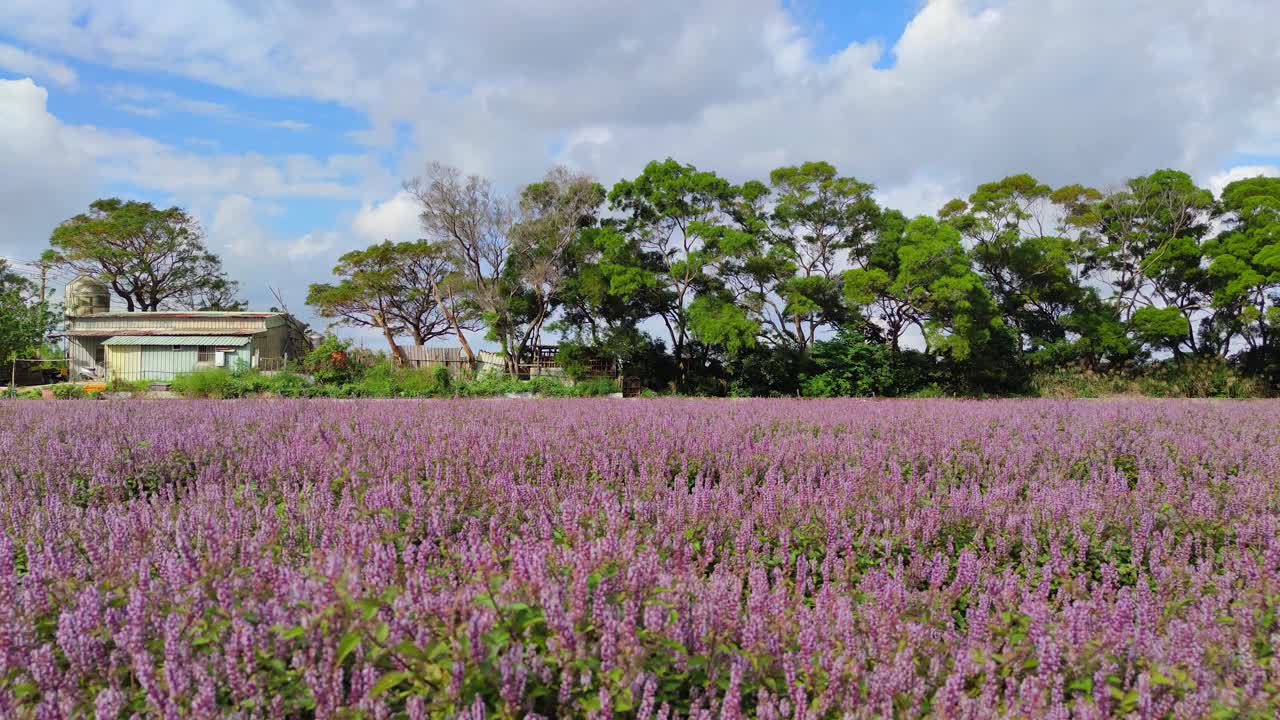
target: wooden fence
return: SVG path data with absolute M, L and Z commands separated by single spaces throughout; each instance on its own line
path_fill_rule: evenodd
M 463 375 L 471 372 L 471 366 L 461 347 L 408 346 L 401 347 L 408 367 L 419 368 L 445 367 L 455 376 Z M 505 366 L 500 354 L 482 350 L 476 353 L 477 370 L 492 367 L 501 371 Z

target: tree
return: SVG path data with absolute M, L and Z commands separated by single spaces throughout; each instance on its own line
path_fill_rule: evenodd
M 483 319 L 500 342 L 510 368 L 515 359 L 510 357 L 509 336 L 505 330 L 509 326 L 512 303 L 516 290 L 506 279 L 506 268 L 511 247 L 510 232 L 516 218 L 516 210 L 510 200 L 497 192 L 488 180 L 475 175 L 465 176 L 457 169 L 438 163 L 431 163 L 423 176 L 407 181 L 405 188 L 419 201 L 421 226 L 429 241 L 441 243 L 447 250 L 458 277 L 457 286 L 481 312 Z M 475 356 L 463 333 L 459 317 L 454 316 L 450 321 L 470 361 L 474 364 Z
M 876 396 L 887 394 L 893 387 L 893 373 L 890 354 L 883 344 L 867 342 L 866 338 L 856 331 L 841 329 L 833 339 L 816 343 L 812 355 L 815 372 L 805 376 L 802 385 L 804 395 L 814 397 Z
M 498 328 L 505 338 L 504 348 L 517 359 L 523 357 L 531 346 L 541 344 L 541 332 L 563 299 L 562 295 L 570 286 L 570 276 L 583 233 L 598 225 L 598 212 L 605 198 L 605 190 L 592 178 L 558 166 L 548 172 L 542 181 L 528 185 L 521 191 L 519 205 L 520 219 L 512 228 L 511 258 L 507 264 L 506 282 L 517 288 L 518 307 L 512 307 L 505 317 L 507 325 Z
M 981 278 L 971 269 L 969 257 L 962 246 L 959 231 L 948 224 L 923 216 L 915 219 L 907 227 L 898 253 L 899 263 L 898 273 L 893 285 L 894 294 L 908 299 L 925 319 L 923 326 L 929 349 L 947 353 L 960 360 L 967 358 L 974 349 L 989 342 L 993 332 L 1004 327 L 997 307 Z
M 923 330 L 924 315 L 906 294 L 907 286 L 897 284 L 900 268 L 899 250 L 903 245 L 909 221 L 900 211 L 890 210 L 880 215 L 874 237 L 867 250 L 864 266 L 850 269 L 844 273 L 842 293 L 847 306 L 858 310 L 880 324 L 893 352 L 899 353 L 902 337 L 913 325 Z
M 41 345 L 46 335 L 54 326 L 56 319 L 39 293 L 36 285 L 25 277 L 12 271 L 5 260 L 0 259 L 0 360 L 9 360 L 17 356 L 26 354 Z
M 1086 263 L 1112 290 L 1111 299 L 1125 323 L 1132 323 L 1137 309 L 1174 307 L 1184 318 L 1187 332 L 1184 344 L 1194 352 L 1199 349 L 1193 322 L 1196 315 L 1209 304 L 1210 283 L 1204 263 L 1202 242 L 1212 229 L 1216 214 L 1214 198 L 1209 191 L 1198 187 L 1185 172 L 1162 170 L 1150 175 L 1131 179 L 1124 187 L 1076 209 L 1073 222 L 1084 229 L 1091 254 Z
M 1280 343 L 1280 178 L 1257 177 L 1231 183 L 1223 190 L 1221 204 L 1227 215 L 1225 232 L 1204 244 L 1205 255 L 1210 259 L 1208 273 L 1212 287 L 1212 306 L 1224 325 L 1227 344 L 1234 335 L 1242 337 L 1250 352 L 1258 352 Z
M 1135 311 L 1131 320 L 1136 338 L 1142 343 L 1156 349 L 1167 349 L 1172 351 L 1176 357 L 1180 357 L 1182 344 L 1186 343 L 1190 332 L 1190 323 L 1178 307 L 1156 307 L 1148 306 L 1139 308 Z
M 634 297 L 649 302 L 668 333 L 678 372 L 678 383 L 684 387 L 694 366 L 694 345 L 711 343 L 745 347 L 751 345 L 759 331 L 727 287 L 721 270 L 724 263 L 753 255 L 757 238 L 733 219 L 743 192 L 715 174 L 670 160 L 649 163 L 639 177 L 615 183 L 608 197 L 611 208 L 623 214 L 621 229 L 625 242 L 609 253 L 611 292 L 627 299 Z M 705 349 L 701 351 L 703 363 L 708 362 Z M 696 329 L 691 323 L 691 318 L 697 318 Z
M 825 162 L 808 162 L 801 165 L 777 168 L 769 174 L 774 202 L 764 234 L 769 243 L 765 252 L 745 262 L 743 276 L 750 279 L 748 294 L 766 337 L 793 346 L 803 353 L 815 342 L 819 329 L 834 327 L 846 320 L 841 295 L 841 271 L 846 260 L 859 267 L 865 264 L 869 240 L 878 223 L 879 208 L 872 196 L 875 187 L 851 177 L 839 177 L 835 167 Z M 748 199 L 758 202 L 763 191 Z
M 243 306 L 235 298 L 239 285 L 226 277 L 219 258 L 205 247 L 203 231 L 197 221 L 181 208 L 156 209 L 152 204 L 114 199 L 96 200 L 87 212 L 67 220 L 54 230 L 45 260 L 101 279 L 124 301 L 129 311 L 154 311 L 164 309 L 211 309 Z
M 1081 260 L 1079 247 L 1072 237 L 1058 231 L 1068 226 L 1056 224 L 1055 218 L 1066 218 L 1066 213 L 1058 204 L 1075 201 L 1086 189 L 1071 187 L 1057 193 L 1028 174 L 1008 176 L 997 182 L 980 185 L 967 201 L 953 200 L 940 211 L 939 216 L 957 228 L 972 243 L 970 252 L 977 270 L 981 274 L 1007 323 L 1017 330 L 1020 347 L 1032 351 L 1065 340 L 1068 332 L 1066 317 L 1087 296 L 1077 266 Z
M 333 273 L 341 279 L 337 284 L 312 284 L 308 290 L 307 304 L 313 306 L 321 317 L 335 319 L 338 324 L 375 328 L 381 332 L 398 364 L 404 364 L 406 356 L 395 340 L 398 335 L 410 334 L 417 345 L 449 333 L 453 327 L 431 289 L 433 283 L 439 283 L 450 272 L 444 247 L 424 241 L 395 244 L 387 241 L 362 250 L 349 252 L 340 257 Z

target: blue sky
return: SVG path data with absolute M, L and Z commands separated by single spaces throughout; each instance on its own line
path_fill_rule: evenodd
M 829 0 L 661 0 L 649 3 L 530 3 L 508 0 L 312 3 L 300 0 L 271 3 L 46 0 L 11 0 L 0 7 L 0 166 L 9 170 L 0 181 L 0 256 L 31 260 L 46 246 L 49 230 L 99 196 L 119 195 L 190 208 L 254 305 L 269 304 L 269 283 L 300 307 L 307 283 L 324 280 L 339 253 L 382 239 L 416 236 L 415 212 L 399 185 L 431 159 L 453 164 L 513 190 L 559 162 L 590 171 L 606 183 L 637 172 L 647 160 L 671 156 L 741 179 L 762 176 L 778 165 L 822 158 L 878 187 L 881 201 L 912 213 L 928 212 L 979 183 L 1026 170 L 1051 183 L 1081 182 L 1103 186 L 1161 167 L 1182 167 L 1210 186 L 1280 166 L 1280 92 L 1272 70 L 1280 64 L 1280 9 L 1270 0 L 1113 3 L 1109 0 L 955 0 L 856 2 Z

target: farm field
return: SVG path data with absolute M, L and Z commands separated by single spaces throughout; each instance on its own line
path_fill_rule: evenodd
M 5 403 L 0 406 L 0 672 L 0 717 L 97 717 L 640 718 L 1013 717 L 1272 718 L 1280 702 L 1280 403 L 1191 401 L 921 401 L 664 400 L 290 401 L 235 401 Z

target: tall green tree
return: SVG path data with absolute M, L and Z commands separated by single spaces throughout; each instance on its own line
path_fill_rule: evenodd
M 44 339 L 54 326 L 56 319 L 44 298 L 39 297 L 39 291 L 36 285 L 25 277 L 13 271 L 5 260 L 0 259 L 0 360 L 9 360 L 17 356 L 29 354 L 43 343 Z
M 763 233 L 762 252 L 744 264 L 753 306 L 758 307 L 758 320 L 766 337 L 778 344 L 788 345 L 803 353 L 815 342 L 821 330 L 834 328 L 847 320 L 841 296 L 842 271 L 850 265 L 864 267 L 880 211 L 872 195 L 875 187 L 851 177 L 839 176 L 835 167 L 825 162 L 808 162 L 800 165 L 777 168 L 770 175 L 773 206 Z
M 50 263 L 64 266 L 102 280 L 124 301 L 128 311 L 240 309 L 244 303 L 237 299 L 238 284 L 226 276 L 219 257 L 208 250 L 200 224 L 182 208 L 159 209 L 148 203 L 112 199 L 94 201 L 87 212 L 67 220 L 54 230 L 44 259 Z
M 425 241 L 394 243 L 387 241 L 362 250 L 349 252 L 340 257 L 333 271 L 340 280 L 337 284 L 311 284 L 306 301 L 320 316 L 334 320 L 335 324 L 376 329 L 382 334 L 398 364 L 405 363 L 405 353 L 396 341 L 396 336 L 409 335 L 417 346 L 452 332 L 453 326 L 444 306 L 437 302 L 433 286 L 443 282 L 452 271 L 445 247 Z
M 1078 209 L 1074 222 L 1084 229 L 1092 253 L 1087 263 L 1098 279 L 1111 287 L 1111 298 L 1124 322 L 1132 324 L 1139 308 L 1175 308 L 1185 321 L 1186 334 L 1176 345 L 1196 353 L 1200 348 L 1195 330 L 1197 317 L 1210 303 L 1211 284 L 1204 261 L 1203 241 L 1211 233 L 1216 217 L 1216 205 L 1211 192 L 1197 186 L 1186 172 L 1163 170 L 1128 181 L 1124 187 Z M 1167 331 L 1173 327 L 1164 313 L 1159 327 Z M 1157 316 L 1147 312 L 1143 322 L 1147 324 Z
M 760 329 L 735 300 L 725 281 L 725 265 L 756 254 L 758 238 L 740 220 L 742 191 L 714 173 L 669 160 L 649 163 L 638 178 L 617 182 L 608 195 L 610 207 L 624 216 L 619 228 L 626 242 L 608 254 L 611 292 L 626 299 L 634 297 L 651 303 L 671 342 L 670 347 L 678 369 L 679 383 L 685 385 L 697 359 L 707 362 L 708 345 L 718 345 L 734 349 L 753 345 Z
M 1233 182 L 1224 189 L 1221 200 L 1223 210 L 1227 213 L 1225 231 L 1204 244 L 1205 253 L 1209 260 L 1208 273 L 1212 288 L 1212 307 L 1228 346 L 1232 337 L 1241 337 L 1251 352 L 1272 349 L 1280 352 L 1280 217 L 1280 178 L 1257 177 Z
M 906 297 L 926 317 L 923 326 L 926 340 L 931 350 L 944 352 L 962 360 L 991 339 L 993 331 L 1001 330 L 1004 326 L 999 310 L 980 276 L 973 271 L 958 230 L 946 223 L 922 216 L 915 219 L 907 226 L 899 252 L 898 275 L 894 282 L 896 294 Z
M 599 211 L 605 200 L 605 189 L 591 177 L 558 166 L 548 172 L 543 179 L 522 189 L 519 200 L 519 221 L 512 226 L 510 252 L 504 282 L 515 289 L 505 323 L 494 328 L 502 340 L 504 348 L 516 359 L 524 357 L 530 348 L 541 344 L 543 331 L 573 285 L 571 272 L 578 268 L 584 234 L 594 231 L 599 222 Z
M 907 286 L 898 283 L 900 264 L 899 250 L 903 245 L 909 221 L 899 210 L 889 210 L 881 213 L 873 239 L 867 249 L 864 266 L 850 269 L 844 273 L 842 293 L 848 307 L 857 309 L 863 315 L 880 324 L 893 352 L 899 352 L 903 335 L 913 326 L 923 331 L 924 311 L 914 305 Z
M 1068 333 L 1065 317 L 1085 299 L 1086 291 L 1076 270 L 1081 256 L 1073 237 L 1058 233 L 1057 218 L 1065 215 L 1056 204 L 1054 190 L 1026 173 L 982 185 L 965 201 L 955 199 L 941 209 L 940 217 L 959 229 L 971 244 L 970 253 L 1007 323 L 1018 331 L 1021 349 L 1034 350 L 1065 340 Z

